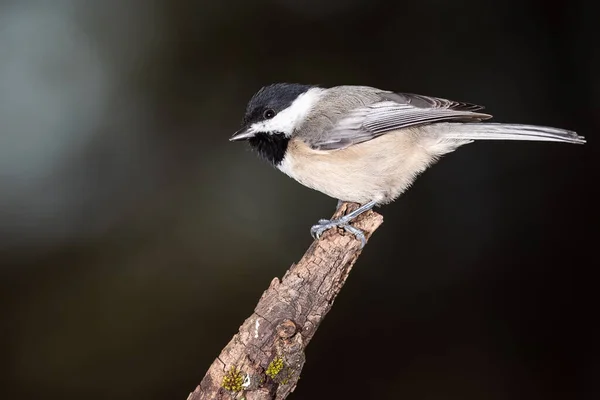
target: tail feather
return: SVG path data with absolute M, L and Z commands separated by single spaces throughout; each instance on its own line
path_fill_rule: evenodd
M 575 132 L 562 129 L 542 126 L 514 124 L 490 123 L 449 123 L 443 136 L 450 139 L 463 140 L 513 140 L 561 142 L 578 144 L 582 144 L 586 143 L 585 138 L 576 134 Z

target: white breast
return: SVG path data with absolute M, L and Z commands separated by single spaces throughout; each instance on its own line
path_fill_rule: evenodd
M 302 184 L 339 200 L 355 202 L 363 204 L 373 200 L 381 204 L 387 203 L 394 200 L 408 188 L 419 174 L 438 159 L 438 157 L 453 150 L 466 142 L 443 140 L 436 135 L 426 134 L 420 129 L 405 129 L 401 131 L 387 133 L 375 139 L 340 150 L 328 151 L 315 151 L 298 139 L 291 139 L 285 158 L 277 168 Z

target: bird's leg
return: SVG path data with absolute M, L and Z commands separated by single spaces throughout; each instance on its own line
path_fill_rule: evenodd
M 354 234 L 361 242 L 361 249 L 366 243 L 366 239 L 364 234 L 361 230 L 350 225 L 350 222 L 361 214 L 373 208 L 377 202 L 371 201 L 361 206 L 357 209 L 348 214 L 337 219 L 329 220 L 323 219 L 319 220 L 317 225 L 314 225 L 311 229 L 311 235 L 317 240 L 326 230 L 337 227 L 342 228 L 348 232 Z M 338 200 L 337 208 L 339 208 L 343 202 Z

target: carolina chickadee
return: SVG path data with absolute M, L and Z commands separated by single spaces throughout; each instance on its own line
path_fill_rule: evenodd
M 230 141 L 246 140 L 261 156 L 281 171 L 308 187 L 319 191 L 338 200 L 338 206 L 344 201 L 362 204 L 357 210 L 335 220 L 321 220 L 311 228 L 311 234 L 317 239 L 329 228 L 340 227 L 353 234 L 365 244 L 364 233 L 350 225 L 351 220 L 375 206 L 391 202 L 407 190 L 418 175 L 444 155 L 475 140 L 518 140 L 563 142 L 584 144 L 586 140 L 574 132 L 556 128 L 528 125 L 490 123 L 482 122 L 492 116 L 481 112 L 482 106 L 439 98 L 406 93 L 398 93 L 365 86 L 340 86 L 328 88 L 301 84 L 277 83 L 262 88 L 249 100 L 241 129 L 231 137 Z

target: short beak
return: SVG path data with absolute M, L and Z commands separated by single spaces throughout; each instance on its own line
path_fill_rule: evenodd
M 254 133 L 249 131 L 248 128 L 244 127 L 236 132 L 234 134 L 229 140 L 230 141 L 238 141 L 247 140 L 253 137 L 254 137 Z

